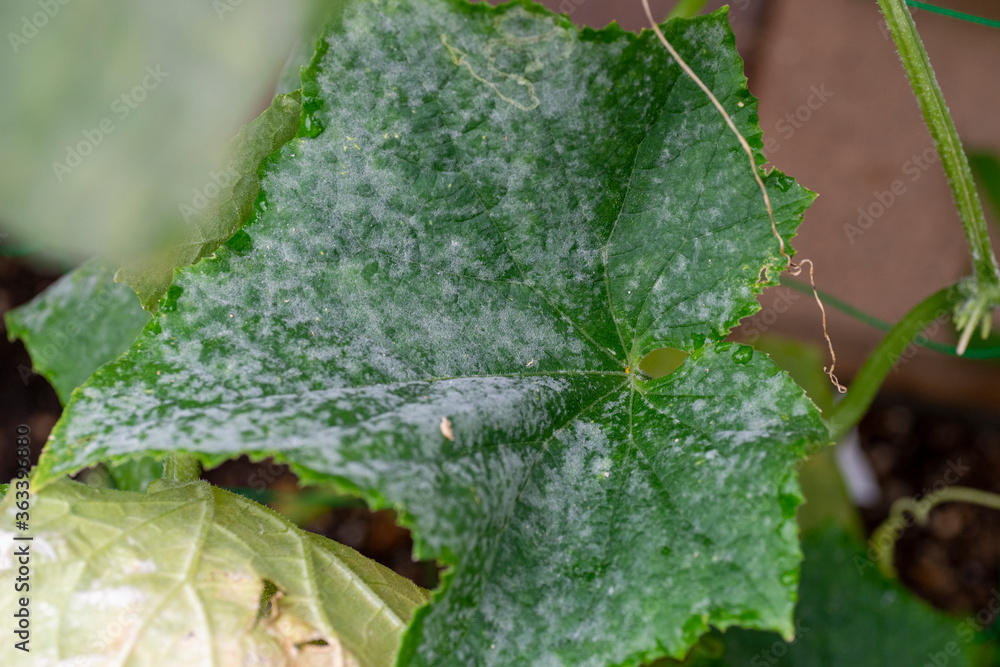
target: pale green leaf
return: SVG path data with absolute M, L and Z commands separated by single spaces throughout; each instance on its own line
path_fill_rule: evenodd
M 301 0 L 259 0 L 251 4 L 229 0 L 175 0 L 165 3 L 110 0 L 100 4 L 62 0 L 14 0 L 0 4 L 0 32 L 4 57 L 0 58 L 0 116 L 4 121 L 0 129 L 0 200 L 4 201 L 3 227 L 20 241 L 72 259 L 146 249 L 161 236 L 183 224 L 179 208 L 210 187 L 226 141 L 258 110 L 273 86 L 275 73 L 302 32 L 307 10 Z
M 384 567 L 339 544 L 298 529 L 271 510 L 203 482 L 188 484 L 157 482 L 148 495 L 99 489 L 64 480 L 32 496 L 30 541 L 13 541 L 6 527 L 13 526 L 15 508 L 9 498 L 0 509 L 0 576 L 7 584 L 0 589 L 0 614 L 10 623 L 22 594 L 30 597 L 31 664 L 75 664 L 149 666 L 172 664 L 189 666 L 314 664 L 374 667 L 392 665 L 403 632 L 416 607 L 426 601 L 427 593 Z M 30 591 L 18 593 L 13 587 L 19 547 L 30 552 Z M 0 646 L 0 663 L 20 665 L 26 655 L 16 649 L 10 630 Z

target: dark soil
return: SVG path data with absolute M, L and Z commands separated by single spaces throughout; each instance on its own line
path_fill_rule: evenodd
M 891 504 L 899 498 L 913 497 L 917 500 L 948 484 L 976 488 L 1000 494 L 1000 414 L 966 411 L 925 404 L 910 397 L 880 397 L 859 426 L 861 445 L 872 465 L 882 491 L 882 499 L 876 506 L 862 509 L 861 513 L 869 533 L 887 518 Z M 974 612 L 985 608 L 991 596 L 996 594 L 1000 572 L 1000 512 L 964 503 L 950 503 L 936 506 L 926 526 L 914 525 L 905 530 L 897 544 L 896 564 L 902 582 L 938 607 L 955 612 Z
M 31 361 L 21 342 L 11 343 L 7 340 L 6 326 L 3 327 L 0 343 L 0 432 L 0 481 L 7 482 L 16 474 L 15 451 L 16 427 L 22 424 L 29 426 L 32 445 L 32 464 L 37 460 L 38 453 L 61 412 L 61 406 L 54 391 L 45 379 L 31 372 Z M 58 272 L 36 269 L 17 259 L 0 256 L 0 317 L 12 308 L 28 301 L 59 277 Z

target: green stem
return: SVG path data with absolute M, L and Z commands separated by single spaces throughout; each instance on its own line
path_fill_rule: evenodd
M 178 482 L 190 482 L 199 480 L 201 476 L 201 466 L 197 458 L 193 454 L 179 453 L 168 454 L 164 461 L 163 479 Z
M 690 18 L 697 15 L 706 3 L 706 0 L 678 0 L 667 17 L 667 20 L 680 17 L 683 18 Z
M 969 163 L 925 50 L 904 0 L 878 0 L 880 6 L 927 125 L 934 141 L 955 200 L 971 252 L 979 288 L 1000 287 L 1000 272 L 990 242 L 983 210 L 979 200 Z
M 965 502 L 1000 511 L 1000 495 L 972 488 L 953 486 L 932 493 L 918 500 L 911 497 L 901 498 L 892 504 L 888 518 L 872 533 L 871 543 L 876 549 L 879 566 L 883 573 L 892 578 L 896 577 L 894 562 L 895 545 L 898 538 L 909 523 L 904 517 L 904 513 L 909 513 L 917 524 L 925 525 L 931 510 L 938 505 L 949 502 Z
M 899 321 L 879 344 L 865 362 L 855 378 L 843 400 L 830 409 L 826 422 L 832 437 L 836 441 L 843 437 L 852 427 L 858 423 L 867 411 L 885 378 L 914 338 L 935 320 L 950 313 L 954 304 L 959 297 L 958 287 L 952 286 L 935 293 L 916 306 Z

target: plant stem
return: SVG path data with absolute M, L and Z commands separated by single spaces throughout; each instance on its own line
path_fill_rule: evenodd
M 908 524 L 903 513 L 910 513 L 917 524 L 924 525 L 932 509 L 938 505 L 948 502 L 965 502 L 1000 511 L 1000 495 L 973 488 L 953 486 L 945 488 L 927 495 L 919 500 L 909 497 L 899 499 L 892 504 L 888 518 L 872 533 L 871 542 L 877 551 L 879 567 L 886 576 L 894 578 L 896 574 L 894 563 L 895 543 Z
M 680 17 L 685 18 L 690 18 L 698 14 L 706 3 L 706 0 L 678 0 L 667 17 L 667 20 Z
M 1000 287 L 1000 272 L 989 239 L 983 210 L 978 196 L 968 160 L 923 45 L 904 0 L 878 0 L 880 6 L 927 125 L 934 141 L 955 200 L 971 252 L 979 288 Z
M 825 420 L 834 441 L 839 440 L 863 417 L 885 378 L 912 340 L 936 319 L 949 314 L 960 293 L 955 285 L 935 293 L 916 306 L 899 321 L 872 352 L 851 384 L 845 397 L 831 409 Z
M 168 454 L 164 460 L 163 479 L 178 482 L 190 482 L 199 480 L 201 475 L 201 466 L 197 458 L 193 454 L 179 453 Z

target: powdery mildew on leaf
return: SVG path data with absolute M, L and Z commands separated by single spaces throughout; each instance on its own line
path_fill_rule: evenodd
M 739 146 L 703 95 L 666 56 L 651 33 L 583 30 L 524 1 L 495 8 L 446 0 L 358 0 L 335 21 L 304 82 L 304 105 L 321 134 L 288 143 L 263 179 L 264 198 L 243 242 L 179 272 L 170 296 L 134 348 L 79 389 L 39 466 L 37 483 L 98 460 L 147 451 L 193 450 L 210 466 L 245 451 L 289 462 L 304 480 L 352 489 L 378 507 L 394 507 L 414 533 L 418 557 L 439 559 L 449 567 L 442 586 L 405 637 L 401 665 L 633 665 L 661 655 L 680 656 L 711 623 L 790 631 L 799 557 L 794 516 L 800 497 L 793 470 L 808 441 L 827 437 L 813 405 L 765 356 L 720 342 L 739 318 L 757 311 L 758 275 L 783 268 L 762 200 Z M 741 132 L 758 148 L 761 134 L 724 13 L 666 25 L 669 38 L 730 109 Z M 790 238 L 812 196 L 775 171 L 766 177 L 779 230 Z M 658 381 L 636 376 L 641 356 L 663 345 L 692 352 L 680 370 Z
M 62 480 L 32 497 L 31 583 L 31 655 L 37 664 L 154 665 L 326 665 L 345 667 L 392 665 L 403 631 L 427 593 L 405 579 L 344 546 L 300 530 L 267 508 L 202 482 L 187 485 L 161 482 L 148 495 L 98 489 Z M 4 548 L 0 553 L 0 573 L 12 579 L 16 569 L 15 546 L 24 545 L 2 532 Z M 18 595 L 10 585 L 0 595 L 0 611 L 9 619 L 17 608 Z M 0 661 L 16 665 L 25 656 L 9 641 L 0 646 Z M 0 507 L 5 526 L 12 526 L 16 509 L 12 500 Z M 261 609 L 265 580 L 277 587 L 268 607 Z

